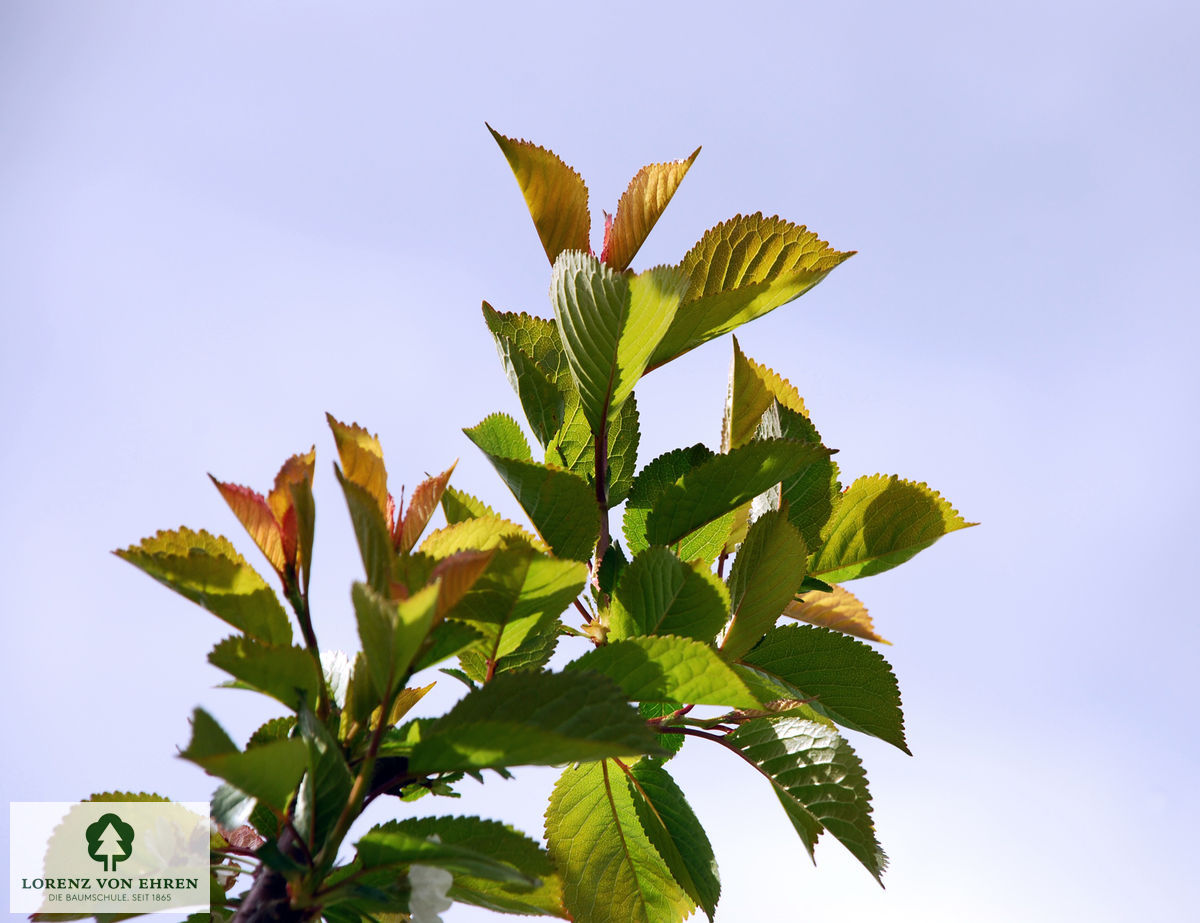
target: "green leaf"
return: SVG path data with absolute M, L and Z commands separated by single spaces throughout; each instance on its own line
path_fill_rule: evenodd
M 659 497 L 646 521 L 646 539 L 651 544 L 670 544 L 706 524 L 736 510 L 741 505 L 773 487 L 816 459 L 829 453 L 824 447 L 781 439 L 758 441 L 711 458 L 685 475 Z
M 437 664 L 483 641 L 482 634 L 464 623 L 447 619 L 435 626 L 430 635 L 430 645 L 418 659 L 413 671 L 415 673 Z
M 422 542 L 420 551 L 434 558 L 443 559 L 465 550 L 488 550 L 520 544 L 525 544 L 540 550 L 547 550 L 544 542 L 532 533 L 515 523 L 497 516 L 479 516 L 466 519 L 433 532 Z
M 888 862 L 875 837 L 867 780 L 859 759 L 847 742 L 832 727 L 821 722 L 794 717 L 775 719 L 759 718 L 745 723 L 723 739 L 769 779 L 794 826 L 811 855 L 818 835 L 823 830 L 829 830 L 878 880 Z
M 689 805 L 682 791 L 661 763 L 644 758 L 630 768 L 630 774 L 639 798 L 635 798 L 635 805 L 644 830 L 668 865 L 675 879 L 712 920 L 720 893 L 720 884 L 715 857 L 705 831 Z
M 196 708 L 192 718 L 192 738 L 188 748 L 180 753 L 181 757 L 199 765 L 208 773 L 222 779 L 268 806 L 282 814 L 306 767 L 307 753 L 304 742 L 297 738 L 267 744 L 242 752 L 206 711 Z
M 640 702 L 638 708 L 644 719 L 657 718 L 669 716 L 682 707 L 682 703 L 674 702 Z M 665 759 L 669 759 L 682 748 L 685 741 L 685 735 L 673 733 L 660 733 L 656 735 L 659 746 L 669 754 Z
M 637 790 L 615 761 L 605 760 L 568 768 L 556 783 L 546 814 L 546 837 L 550 855 L 564 880 L 564 903 L 574 919 L 585 923 L 665 923 L 682 920 L 694 906 L 645 831 L 636 806 Z
M 781 483 L 780 498 L 786 505 L 788 521 L 800 532 L 808 548 L 818 548 L 821 543 L 821 533 L 841 495 L 838 465 L 827 455 L 814 460 Z M 809 419 L 796 411 L 776 403 L 764 415 L 759 436 L 781 437 L 815 445 L 821 445 L 820 435 Z
M 579 174 L 552 152 L 526 141 L 507 138 L 487 126 L 503 152 L 517 180 L 546 253 L 551 264 L 563 250 L 589 250 L 590 217 L 587 188 Z
M 451 525 L 475 518 L 486 517 L 498 517 L 495 511 L 489 506 L 468 493 L 448 486 L 443 494 L 441 501 L 442 508 L 447 521 Z
M 511 864 L 454 844 L 435 840 L 404 829 L 402 821 L 392 821 L 371 828 L 357 843 L 358 856 L 364 869 L 404 866 L 418 864 L 444 868 L 451 871 L 530 888 L 535 884 L 532 879 L 519 871 Z
M 755 362 L 743 353 L 735 335 L 733 341 L 733 355 L 723 428 L 722 452 L 747 444 L 755 438 L 763 416 L 775 401 L 801 415 L 806 415 L 804 404 L 794 386 L 771 370 Z M 788 433 L 788 438 L 798 438 Z
M 751 525 L 732 567 L 729 584 L 733 615 L 721 646 L 722 657 L 735 661 L 752 648 L 775 623 L 802 584 L 805 574 L 807 551 L 803 540 L 782 511 L 773 511 L 764 514 Z
M 306 836 L 311 850 L 318 851 L 323 849 L 338 817 L 349 799 L 354 777 L 335 738 L 311 710 L 305 707 L 300 713 L 298 725 L 301 737 L 307 748 L 307 771 L 299 789 L 295 813 L 297 829 Z M 327 856 L 331 865 L 335 856 Z
M 594 433 L 600 431 L 604 422 L 615 415 L 639 379 L 654 348 L 668 328 L 687 282 L 675 269 L 657 268 L 632 277 L 615 273 L 590 254 L 574 250 L 565 252 L 555 260 L 551 284 L 551 297 L 570 368 L 580 394 L 583 412 Z
M 759 213 L 749 216 L 740 215 L 709 230 L 684 258 L 680 266 L 689 279 L 689 287 L 669 330 L 655 350 L 648 365 L 651 370 L 713 338 L 720 336 L 804 294 L 853 253 L 833 250 L 813 232 L 777 217 L 765 218 Z
M 872 648 L 849 637 L 824 628 L 790 625 L 776 628 L 768 632 L 760 644 L 741 659 L 757 672 L 789 688 L 794 698 L 807 700 L 810 707 L 845 727 L 878 737 L 909 753 L 905 740 L 900 694 L 896 679 L 887 661 Z
M 553 374 L 544 370 L 533 357 L 518 345 L 517 331 L 518 323 L 508 318 L 526 317 L 531 323 L 535 320 L 525 315 L 502 315 L 484 301 L 483 306 L 484 317 L 495 341 L 506 376 L 517 395 L 535 436 L 544 449 L 564 423 L 564 395 Z M 551 329 L 548 335 L 557 340 L 557 332 L 549 322 L 545 322 Z
M 436 835 L 443 845 L 461 848 L 514 867 L 528 879 L 539 882 L 531 891 L 527 882 L 512 884 L 462 872 L 456 873 L 449 895 L 457 901 L 483 907 L 503 913 L 563 916 L 562 883 L 547 853 L 534 840 L 499 822 L 472 817 L 405 818 L 390 825 L 399 831 L 428 839 Z
M 496 659 L 492 671 L 493 675 L 518 670 L 537 670 L 543 668 L 555 652 L 560 636 L 561 623 L 556 619 L 547 624 L 538 626 L 536 630 L 525 638 L 515 650 Z M 478 682 L 485 682 L 488 670 L 488 658 L 483 647 L 477 646 L 460 654 L 460 661 L 467 676 Z
M 343 489 L 353 528 L 369 584 L 378 593 L 385 595 L 389 592 L 394 554 L 391 533 L 384 515 L 379 509 L 375 498 L 361 486 L 349 480 L 335 464 L 334 469 L 336 478 Z
M 261 692 L 274 698 L 293 710 L 297 710 L 302 702 L 315 707 L 321 680 L 320 673 L 312 656 L 306 649 L 294 646 L 284 647 L 267 646 L 241 634 L 226 638 L 216 645 L 208 655 L 209 662 L 233 676 L 240 682 L 235 684 Z
M 483 310 L 486 323 L 494 338 L 502 338 L 510 342 L 534 363 L 546 378 L 564 392 L 573 383 L 556 322 L 552 319 L 537 317 L 521 312 L 498 312 L 484 301 Z
M 532 453 L 523 433 L 516 421 L 506 414 L 496 413 L 487 417 L 473 428 L 464 431 L 472 441 L 488 456 L 521 461 L 532 461 Z
M 664 636 L 632 638 L 616 641 L 588 652 L 568 665 L 567 670 L 591 670 L 609 676 L 632 701 L 683 702 L 702 705 L 717 705 L 738 708 L 756 708 L 760 705 L 741 680 L 708 644 L 685 638 Z
M 589 485 L 594 485 L 595 455 L 595 439 L 591 428 L 583 414 L 578 394 L 572 383 L 566 395 L 563 425 L 547 447 L 546 463 L 560 466 L 582 476 Z M 635 396 L 631 393 L 616 415 L 609 418 L 608 439 L 609 452 L 608 503 L 610 508 L 617 506 L 627 497 L 633 481 L 640 438 L 639 419 Z
M 479 651 L 485 659 L 497 660 L 515 652 L 532 636 L 557 630 L 557 617 L 570 605 L 587 583 L 587 567 L 581 562 L 555 559 L 522 545 L 496 551 L 487 569 L 446 617 L 468 624 L 483 637 Z
M 615 217 L 606 232 L 601 259 L 608 266 L 618 271 L 626 269 L 663 212 L 701 149 L 697 148 L 686 160 L 647 165 L 638 172 L 619 201 Z
M 484 452 L 495 469 L 513 493 L 541 536 L 557 556 L 583 561 L 589 557 L 598 537 L 599 528 L 593 491 L 583 479 L 567 471 L 542 465 L 529 460 L 529 450 L 514 420 L 496 413 L 475 427 L 464 431 Z
M 397 690 L 430 631 L 437 611 L 438 585 L 429 585 L 403 601 L 394 602 L 378 594 L 366 584 L 355 583 L 352 588 L 352 597 L 360 636 L 375 692 L 381 700 Z
M 729 613 L 729 597 L 724 584 L 708 570 L 696 568 L 682 561 L 670 549 L 656 547 L 643 550 L 622 572 L 609 614 L 610 640 L 645 635 L 674 635 L 709 643 L 726 623 Z
M 901 480 L 896 476 L 873 475 L 859 478 L 848 488 L 822 533 L 824 542 L 809 561 L 809 571 L 831 583 L 874 575 L 903 563 L 947 533 L 970 526 L 945 499 L 922 483 Z
M 292 638 L 291 627 L 287 615 L 274 593 L 259 574 L 247 563 L 226 538 L 184 528 L 172 531 L 161 531 L 137 545 L 114 553 L 186 598 L 198 604 L 239 630 L 269 644 L 290 645 Z
M 449 713 L 437 720 L 413 750 L 409 767 L 415 772 L 466 770 L 519 765 L 549 765 L 621 755 L 658 752 L 653 733 L 626 702 L 622 691 L 605 676 L 581 671 L 569 673 L 515 672 L 499 675 L 484 687 L 465 696 Z
M 631 553 L 636 554 L 650 546 L 646 533 L 646 525 L 651 510 L 663 495 L 687 474 L 713 457 L 712 451 L 700 443 L 691 447 L 673 450 L 651 461 L 637 475 L 630 489 L 623 521 L 624 533 Z M 685 537 L 673 546 L 684 561 L 702 560 L 710 566 L 724 546 L 731 521 L 722 517 L 711 522 Z

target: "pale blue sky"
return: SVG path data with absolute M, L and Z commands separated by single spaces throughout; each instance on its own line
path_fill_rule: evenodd
M 1195 255 L 1200 245 L 1198 8 L 1183 3 L 829 4 L 504 4 L 7 2 L 0 6 L 0 479 L 0 610 L 8 651 L 0 781 L 3 800 L 65 800 L 116 787 L 205 800 L 212 781 L 173 756 L 199 703 L 241 738 L 271 711 L 247 693 L 212 689 L 221 676 L 203 660 L 226 627 L 107 553 L 182 523 L 243 538 L 205 474 L 265 487 L 286 455 L 318 445 L 315 604 L 324 646 L 356 648 L 347 590 L 359 567 L 335 483 L 325 410 L 380 432 L 396 486 L 462 458 L 454 482 L 516 513 L 515 505 L 461 430 L 495 410 L 517 411 L 479 316 L 479 301 L 547 314 L 548 267 L 507 166 L 482 124 L 553 147 L 588 179 L 597 220 L 641 164 L 704 150 L 636 264 L 674 261 L 717 220 L 759 209 L 807 224 L 854 257 L 814 292 L 739 334 L 745 351 L 794 381 L 848 476 L 884 470 L 930 483 L 982 527 L 949 537 L 902 569 L 851 586 L 871 608 L 902 686 L 914 759 L 855 735 L 873 785 L 880 838 L 894 861 L 882 892 L 836 842 L 822 843 L 814 870 L 764 783 L 721 753 L 687 752 L 673 766 L 716 845 L 724 886 L 718 921 L 1176 921 L 1195 911 L 1198 611 L 1190 592 L 1199 546 Z M 652 375 L 640 391 L 644 461 L 676 445 L 717 439 L 730 345 L 725 338 Z M 414 811 L 496 816 L 537 835 L 553 772 L 532 771 L 454 802 L 419 802 Z M 493 918 L 463 907 L 445 915 L 453 923 Z

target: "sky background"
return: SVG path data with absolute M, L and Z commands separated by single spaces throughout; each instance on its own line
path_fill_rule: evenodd
M 261 563 L 205 473 L 265 489 L 285 456 L 317 445 L 317 539 L 312 597 L 323 648 L 357 649 L 347 587 L 361 569 L 331 465 L 335 455 L 324 412 L 380 433 L 394 489 L 461 459 L 453 482 L 516 516 L 516 503 L 461 431 L 497 409 L 518 414 L 478 305 L 548 314 L 549 268 L 509 168 L 483 125 L 551 147 L 588 180 L 596 226 L 641 164 L 702 153 L 634 265 L 677 261 L 706 228 L 739 212 L 777 213 L 858 254 L 810 294 L 738 332 L 744 351 L 795 382 L 848 480 L 878 471 L 929 482 L 981 527 L 951 535 L 902 568 L 850 586 L 870 608 L 903 692 L 912 757 L 852 734 L 870 776 L 880 839 L 893 860 L 882 891 L 835 840 L 822 841 L 814 869 L 765 782 L 727 754 L 689 746 L 671 766 L 715 844 L 724 888 L 717 921 L 1111 921 L 1184 919 L 1200 896 L 1193 855 L 1200 816 L 1196 607 L 1190 592 L 1200 557 L 1195 272 L 1200 236 L 1200 8 L 1193 3 L 605 4 L 184 3 L 7 1 L 0 6 L 0 579 L 6 706 L 0 714 L 2 800 L 64 801 L 118 788 L 205 801 L 215 783 L 176 756 L 193 706 L 204 705 L 239 739 L 275 712 L 257 695 L 223 689 L 204 656 L 229 628 L 108 554 L 160 529 L 186 525 L 227 534 Z M 731 345 L 724 337 L 649 377 L 639 389 L 643 462 L 677 445 L 717 442 Z M 529 770 L 453 801 L 424 800 L 401 811 L 484 814 L 538 835 L 554 770 Z M 426 701 L 440 712 L 460 693 L 448 678 Z M 497 918 L 462 906 L 444 915 L 450 923 Z

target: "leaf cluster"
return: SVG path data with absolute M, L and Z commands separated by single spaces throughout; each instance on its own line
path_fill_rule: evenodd
M 837 465 L 791 383 L 743 354 L 735 338 L 720 446 L 684 446 L 639 465 L 640 425 L 634 389 L 645 374 L 807 292 L 847 258 L 804 227 L 761 215 L 738 216 L 710 230 L 674 265 L 635 271 L 629 265 L 698 155 L 639 170 L 606 224 L 599 257 L 589 246 L 588 190 L 576 172 L 544 148 L 493 133 L 517 179 L 551 268 L 549 317 L 483 307 L 483 316 L 531 433 L 502 411 L 465 430 L 529 519 L 517 524 L 449 483 L 455 466 L 420 482 L 406 505 L 392 496 L 381 441 L 365 427 L 328 417 L 337 457 L 335 467 L 365 571 L 349 594 L 362 649 L 352 655 L 320 651 L 307 591 L 314 547 L 313 450 L 286 460 L 268 493 L 212 479 L 279 581 L 279 593 L 222 537 L 184 529 L 160 533 L 116 554 L 226 622 L 235 631 L 208 654 L 232 686 L 268 695 L 286 708 L 240 747 L 208 712 L 196 708 L 184 757 L 215 777 L 212 912 L 219 919 L 425 919 L 448 899 L 501 911 L 591 921 L 675 921 L 699 909 L 712 919 L 721 893 L 714 849 L 668 766 L 689 740 L 688 758 L 728 749 L 774 791 L 807 852 L 828 831 L 878 879 L 887 863 L 875 835 L 866 773 L 843 731 L 873 735 L 908 753 L 898 686 L 864 606 L 839 584 L 891 569 L 967 522 L 934 490 L 894 476 L 861 476 L 843 490 Z M 491 819 L 411 815 L 406 804 L 427 796 L 454 797 L 458 786 L 525 765 L 565 766 L 546 807 L 545 844 Z M 442 716 L 412 718 L 438 667 L 468 687 L 463 698 Z M 391 798 L 400 816 L 358 834 L 348 854 L 352 826 L 373 802 Z

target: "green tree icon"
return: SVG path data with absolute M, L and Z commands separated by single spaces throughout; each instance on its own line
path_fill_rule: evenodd
M 85 834 L 88 845 L 88 853 L 91 858 L 104 863 L 105 872 L 115 872 L 117 863 L 126 860 L 130 857 L 135 836 L 133 828 L 114 813 L 106 813 L 86 828 Z

